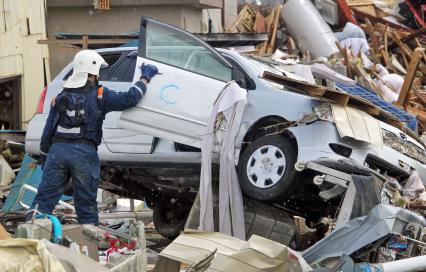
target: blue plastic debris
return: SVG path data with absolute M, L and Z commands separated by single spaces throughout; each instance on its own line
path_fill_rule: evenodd
M 39 219 L 43 218 L 47 218 L 51 220 L 53 228 L 52 242 L 54 243 L 58 243 L 61 242 L 62 238 L 63 231 L 62 230 L 62 225 L 57 217 L 49 214 L 44 214 L 40 213 L 35 216 L 35 218 Z
M 12 187 L 10 192 L 6 199 L 6 201 L 2 208 L 3 211 L 15 211 L 23 208 L 21 206 L 19 203 L 18 197 L 22 186 L 26 184 L 30 185 L 36 188 L 38 188 L 42 178 L 42 171 L 40 166 L 38 165 L 35 167 L 36 160 L 32 158 L 26 153 L 22 162 L 20 170 L 12 185 Z M 23 203 L 29 206 L 31 205 L 36 193 L 26 190 L 22 198 Z M 69 196 L 62 196 L 61 200 L 67 201 L 73 198 Z
M 385 111 L 393 115 L 400 121 L 406 124 L 407 127 L 412 130 L 415 131 L 417 127 L 417 121 L 415 116 L 403 110 L 389 102 L 386 101 L 371 91 L 359 85 L 353 86 L 348 86 L 340 83 L 336 83 L 337 88 L 341 90 L 351 94 L 365 99 L 371 102 Z

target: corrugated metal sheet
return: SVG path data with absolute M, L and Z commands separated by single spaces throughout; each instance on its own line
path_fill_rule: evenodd
M 50 78 L 48 63 L 48 49 L 47 45 L 36 44 L 39 39 L 46 39 L 45 14 L 45 0 L 0 0 L 0 79 L 15 76 L 21 76 L 21 114 L 23 122 L 31 119 L 36 109 L 37 103 L 40 93 L 44 86 L 45 70 L 48 83 Z

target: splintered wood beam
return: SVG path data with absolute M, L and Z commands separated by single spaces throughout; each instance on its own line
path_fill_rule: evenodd
M 402 51 L 403 53 L 409 57 L 413 53 L 410 47 L 406 44 L 402 42 L 400 37 L 398 33 L 396 31 L 392 31 L 390 36 L 391 38 L 398 46 Z
M 410 61 L 413 55 L 413 51 L 407 44 L 403 43 L 399 35 L 396 31 L 393 31 L 391 37 L 403 52 L 402 56 L 407 58 Z M 424 74 L 422 75 L 426 75 L 426 66 L 422 65 L 418 66 L 420 71 Z M 408 63 L 407 65 L 409 65 Z
M 411 56 L 411 60 L 408 67 L 406 76 L 397 101 L 394 103 L 398 106 L 404 108 L 408 95 L 410 89 L 411 89 L 416 72 L 417 69 L 419 65 L 420 58 L 422 57 L 422 52 L 425 50 L 422 48 L 416 48 L 414 51 L 413 55 Z
M 401 42 L 406 43 L 415 38 L 421 36 L 426 33 L 426 28 L 422 28 L 418 30 L 409 34 L 403 38 L 402 37 Z M 391 50 L 397 46 L 396 42 L 395 43 L 389 44 L 389 46 L 388 50 Z
M 414 38 L 414 39 L 416 43 L 417 47 L 422 48 L 423 48 L 422 44 L 420 42 L 417 38 Z M 424 61 L 426 64 L 426 55 L 424 51 L 422 51 L 423 62 Z
M 294 80 L 284 76 L 277 75 L 273 73 L 265 71 L 262 76 L 263 78 L 282 85 L 294 88 L 297 92 L 314 96 L 323 96 L 325 92 L 325 88 L 316 85 L 301 81 Z
M 387 68 L 391 67 L 391 61 L 388 50 L 388 36 L 389 26 L 386 26 L 386 27 L 383 34 L 384 48 L 382 51 L 383 58 Z
M 372 45 L 370 48 L 373 54 L 374 61 L 377 63 L 380 63 L 380 59 L 378 58 L 376 49 L 380 48 L 379 47 L 379 42 L 375 34 L 374 28 L 371 22 L 367 17 L 365 20 L 366 24 L 366 28 Z
M 352 78 L 352 74 L 351 63 L 349 53 L 347 48 L 346 47 L 342 48 L 339 42 L 337 40 L 336 43 L 335 43 L 340 52 L 340 53 L 344 59 L 344 60 L 346 67 L 346 75 L 347 77 Z
M 273 12 L 274 16 L 273 27 L 271 36 L 269 41 L 268 42 L 267 54 L 272 54 L 274 50 L 275 46 L 275 42 L 277 33 L 278 25 L 282 7 L 281 4 L 278 4 L 275 8 Z

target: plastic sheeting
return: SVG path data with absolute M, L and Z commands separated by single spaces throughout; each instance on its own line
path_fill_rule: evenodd
M 0 241 L 0 271 L 27 272 L 64 272 L 66 271 L 58 259 L 50 253 L 44 244 L 37 240 L 32 240 L 16 238 L 15 239 L 11 239 Z
M 377 65 L 376 66 L 376 70 L 381 78 L 380 79 L 376 79 L 376 83 L 378 87 L 382 92 L 384 97 L 387 101 L 392 103 L 396 101 L 397 100 L 404 81 L 403 77 L 397 74 L 390 74 L 386 68 L 379 64 Z
M 353 54 L 357 56 L 361 52 L 365 54 L 369 51 L 369 45 L 367 41 L 366 36 L 363 30 L 358 26 L 349 22 L 345 26 L 342 32 L 338 32 L 334 33 L 339 42 L 342 47 L 350 48 L 352 50 Z
M 404 196 L 408 197 L 411 201 L 416 199 L 419 195 L 420 193 L 425 192 L 425 188 L 424 184 L 420 178 L 418 173 L 417 171 L 413 171 L 407 180 L 404 186 L 403 191 Z
M 349 255 L 369 244 L 392 233 L 402 233 L 408 223 L 417 223 L 425 227 L 426 223 L 425 218 L 411 211 L 401 208 L 394 207 L 389 205 L 379 204 L 367 216 L 356 218 L 350 221 L 345 225 L 337 229 L 314 245 L 303 252 L 303 257 L 310 265 L 332 257 L 340 257 L 344 255 Z

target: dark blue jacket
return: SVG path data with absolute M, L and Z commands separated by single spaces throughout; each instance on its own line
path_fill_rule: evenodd
M 108 112 L 115 111 L 122 111 L 135 106 L 139 103 L 146 91 L 146 86 L 142 81 L 138 81 L 130 88 L 128 92 L 115 92 L 103 86 L 103 91 L 102 98 L 98 98 L 98 89 L 102 86 L 93 84 L 89 82 L 83 87 L 79 88 L 80 89 L 85 88 L 87 92 L 87 105 L 89 109 L 88 113 L 89 117 L 86 125 L 82 127 L 82 134 L 85 140 L 92 142 L 97 145 L 101 144 L 102 136 L 102 127 L 105 116 Z M 58 123 L 58 111 L 56 107 L 56 102 L 61 93 L 52 101 L 51 107 L 47 121 L 43 131 L 40 146 L 40 150 L 42 154 L 47 154 L 55 138 L 56 130 Z

